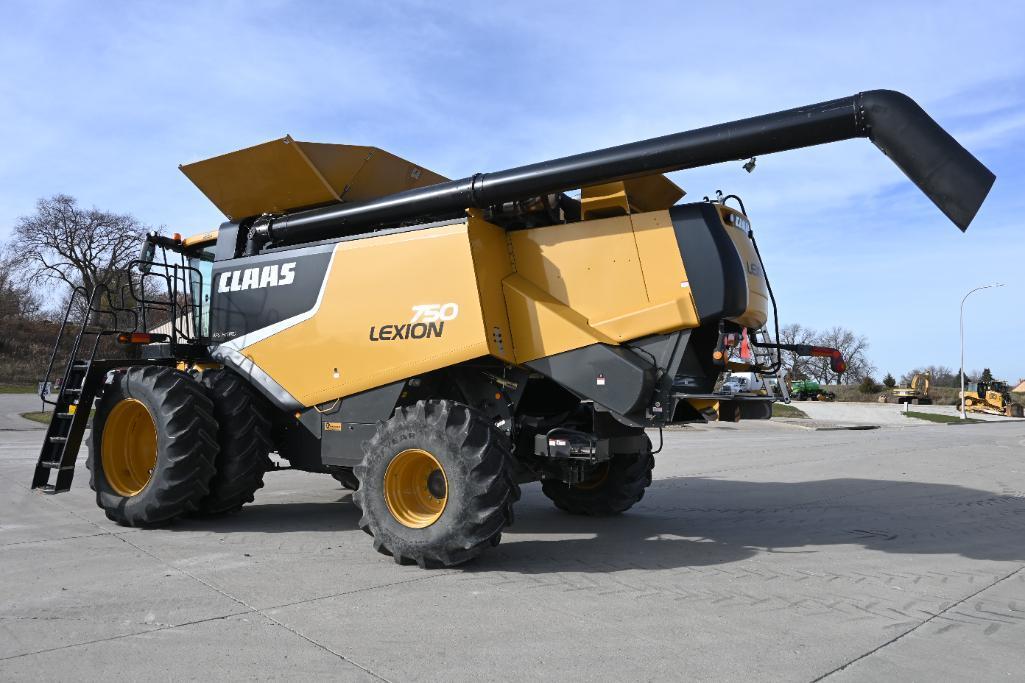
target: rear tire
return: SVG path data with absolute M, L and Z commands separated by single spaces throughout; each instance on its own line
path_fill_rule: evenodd
M 96 407 L 87 466 L 90 472 L 90 486 L 96 493 L 97 503 L 109 519 L 123 526 L 158 526 L 196 509 L 207 491 L 215 470 L 214 462 L 218 452 L 217 427 L 211 400 L 200 386 L 186 374 L 167 367 L 145 366 L 114 373 L 112 382 L 106 385 Z
M 651 485 L 654 462 L 650 440 L 645 439 L 646 449 L 640 453 L 615 454 L 590 481 L 572 485 L 553 480 L 545 480 L 542 484 L 542 492 L 560 509 L 571 514 L 594 516 L 606 516 L 619 514 L 629 509 L 643 498 L 646 488 Z
M 502 530 L 513 522 L 512 504 L 519 498 L 519 488 L 510 474 L 511 453 L 508 437 L 475 410 L 454 401 L 434 400 L 396 409 L 392 418 L 379 424 L 376 434 L 364 446 L 364 459 L 354 470 L 360 484 L 352 499 L 362 511 L 359 527 L 374 537 L 374 548 L 401 564 L 417 564 L 422 568 L 453 566 L 469 561 L 500 541 Z
M 213 413 L 219 425 L 218 438 L 220 449 L 215 462 L 216 472 L 209 484 L 209 494 L 200 501 L 198 512 L 203 515 L 215 515 L 239 510 L 245 504 L 253 501 L 255 492 L 264 486 L 263 474 L 273 467 L 269 454 L 272 447 L 270 410 L 262 396 L 256 393 L 248 383 L 230 370 L 210 370 L 203 373 L 201 382 L 213 400 Z

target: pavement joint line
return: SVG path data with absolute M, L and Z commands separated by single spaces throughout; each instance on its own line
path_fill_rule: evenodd
M 98 528 L 103 532 L 96 536 L 109 535 L 117 539 L 156 560 L 166 567 L 183 574 L 234 602 L 244 607 L 252 613 L 258 614 L 313 645 L 364 671 L 368 674 L 382 681 L 389 680 L 338 652 L 308 636 L 248 603 L 189 572 L 173 565 L 157 555 L 146 550 L 128 540 L 122 533 L 107 530 L 92 520 L 79 514 L 59 501 L 55 500 L 53 502 L 70 514 Z
M 930 616 L 903 632 L 872 649 L 825 673 L 813 679 L 810 683 L 816 683 L 844 670 L 856 663 L 872 655 L 893 644 L 922 627 L 964 603 L 974 598 L 982 593 L 1011 578 L 1025 570 L 1024 564 L 1004 576 L 1000 577 L 977 591 L 962 598 L 936 613 L 930 613 Z
M 43 539 L 19 541 L 8 543 L 0 544 L 0 549 L 16 546 L 31 544 L 49 543 L 88 538 L 100 537 L 110 535 L 115 535 L 125 532 L 103 531 L 99 533 L 85 534 L 49 539 Z
M 246 608 L 251 613 L 257 614 L 285 629 L 294 635 L 352 665 L 379 680 L 391 683 L 388 679 L 314 639 L 257 608 L 249 604 L 244 600 L 179 567 L 174 566 L 159 556 L 137 545 L 126 538 L 123 533 L 107 532 L 112 536 L 162 564 L 167 568 L 180 573 L 216 592 L 228 599 Z M 63 508 L 72 515 L 103 530 L 101 526 L 92 520 L 81 515 L 58 501 L 53 501 L 59 506 Z
M 115 537 L 128 545 L 162 563 L 167 567 L 183 574 L 249 610 L 253 613 L 258 614 L 311 644 L 362 670 L 376 679 L 390 683 L 389 679 L 382 676 L 335 650 L 277 619 L 262 610 L 251 605 L 244 600 L 183 569 L 176 567 L 157 555 L 144 549 L 120 535 L 114 533 Z
M 35 651 L 0 657 L 0 662 L 37 655 L 50 653 L 61 650 L 107 642 L 128 638 L 205 623 L 250 614 L 250 611 L 240 611 L 217 616 L 194 620 L 176 624 L 170 624 L 158 627 L 145 629 L 140 631 L 75 643 L 71 643 L 64 645 Z
M 256 607 L 199 577 L 185 570 L 171 564 L 157 555 L 142 548 L 124 537 L 124 533 L 105 529 L 94 521 L 81 515 L 76 511 L 66 506 L 58 500 L 52 501 L 71 515 L 100 529 L 101 533 L 82 536 L 78 537 L 97 537 L 107 535 L 115 538 L 156 560 L 166 567 L 185 575 L 230 600 L 244 607 L 250 613 L 258 614 L 282 628 L 292 633 L 296 636 L 362 670 L 366 673 L 382 681 L 388 681 L 388 679 L 365 667 L 339 652 L 338 652 L 268 614 L 263 610 Z M 446 572 L 400 582 L 396 582 L 391 585 L 421 581 L 438 576 L 448 575 L 455 572 Z M 365 588 L 341 593 L 342 595 L 372 590 L 386 585 Z M 323 597 L 300 601 L 291 604 L 301 604 L 305 602 L 310 602 L 334 596 L 321 596 Z M 100 642 L 136 634 L 126 634 L 114 638 L 97 640 L 91 642 Z M 272 607 L 264 609 L 278 609 L 292 605 L 285 605 Z M 151 629 L 141 633 L 146 633 L 165 629 Z M 15 655 L 22 656 L 36 653 L 26 653 L 26 655 Z M 167 628 L 174 628 L 177 626 L 168 626 Z M 216 618 L 225 618 L 232 615 Z M 58 540 L 68 540 L 66 539 L 54 539 Z M 72 645 L 62 647 L 72 647 Z M 42 650 L 46 652 L 51 650 Z
M 426 581 L 437 577 L 448 576 L 462 573 L 458 570 L 443 572 L 433 571 L 425 576 L 366 587 L 325 595 L 308 598 L 262 608 L 264 610 L 276 610 L 319 601 L 332 598 L 352 595 L 384 588 Z

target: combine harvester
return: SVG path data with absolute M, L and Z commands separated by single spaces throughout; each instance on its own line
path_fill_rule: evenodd
M 252 500 L 276 453 L 294 469 L 331 474 L 351 488 L 376 550 L 421 567 L 457 565 L 496 545 L 512 518 L 521 483 L 536 481 L 558 508 L 581 515 L 622 513 L 640 500 L 651 480 L 655 451 L 644 430 L 727 415 L 733 419 L 770 418 L 773 395 L 718 394 L 715 389 L 743 343 L 772 352 L 757 372 L 771 377 L 779 371 L 778 348 L 764 336 L 774 299 L 741 201 L 678 202 L 685 193 L 661 174 L 859 137 L 869 138 L 962 230 L 969 226 L 995 177 L 908 97 L 891 91 L 873 91 L 809 106 L 454 181 L 375 148 L 305 143 L 287 137 L 181 168 L 229 219 L 216 230 L 190 238 L 150 235 L 135 269 L 141 273 L 129 292 L 83 292 L 92 314 L 61 329 L 75 339 L 32 485 L 54 493 L 69 490 L 91 405 L 97 399 L 88 465 L 98 504 L 110 519 L 125 525 L 153 527 L 184 515 L 229 512 Z M 836 373 L 844 366 L 835 349 L 787 346 L 795 352 L 829 357 Z M 124 353 L 99 352 L 111 337 L 121 342 Z M 581 189 L 579 201 L 564 193 Z

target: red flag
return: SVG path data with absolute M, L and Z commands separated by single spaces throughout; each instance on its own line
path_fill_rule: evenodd
M 748 360 L 752 359 L 751 347 L 746 327 L 742 332 L 742 336 L 740 348 L 740 358 L 743 360 Z

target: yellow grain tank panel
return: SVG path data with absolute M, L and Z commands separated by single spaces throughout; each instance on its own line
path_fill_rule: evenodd
M 336 244 L 319 310 L 310 318 L 244 349 L 243 353 L 306 407 L 489 354 L 467 224 L 457 224 Z M 419 338 L 394 338 L 398 326 L 433 323 L 436 333 Z M 450 315 L 455 304 L 459 313 L 445 321 L 439 318 Z
M 624 216 L 613 218 L 517 231 L 509 234 L 517 273 L 590 321 L 599 321 L 620 316 L 648 303 L 630 218 Z
M 471 251 L 475 268 L 482 315 L 490 354 L 506 362 L 514 363 L 513 341 L 502 281 L 514 272 L 506 231 L 481 219 L 475 212 L 471 212 L 468 225 L 468 231 Z
M 623 315 L 601 321 L 590 321 L 593 326 L 617 340 L 627 340 L 647 335 L 695 327 L 700 323 L 673 226 L 668 210 L 631 215 L 631 222 L 647 298 L 647 305 L 637 307 Z
M 516 362 L 521 363 L 601 342 L 615 344 L 615 340 L 611 339 L 589 325 L 586 319 L 579 313 L 553 297 L 519 274 L 515 274 L 504 280 L 503 285 L 512 331 L 512 338 Z
M 268 213 L 277 213 L 343 201 L 358 201 L 443 182 L 445 177 L 375 147 L 302 142 L 287 136 L 276 140 L 181 166 L 180 170 L 231 220 Z
M 506 281 L 506 296 L 513 333 L 516 360 L 520 363 L 599 342 L 616 343 L 648 335 L 697 326 L 698 318 L 668 211 L 656 212 L 518 231 L 509 234 L 516 275 Z
M 585 187 L 581 189 L 581 214 L 584 219 L 600 218 L 627 214 L 633 212 L 646 212 L 669 208 L 686 194 L 682 189 L 662 174 L 655 174 L 626 180 Z

